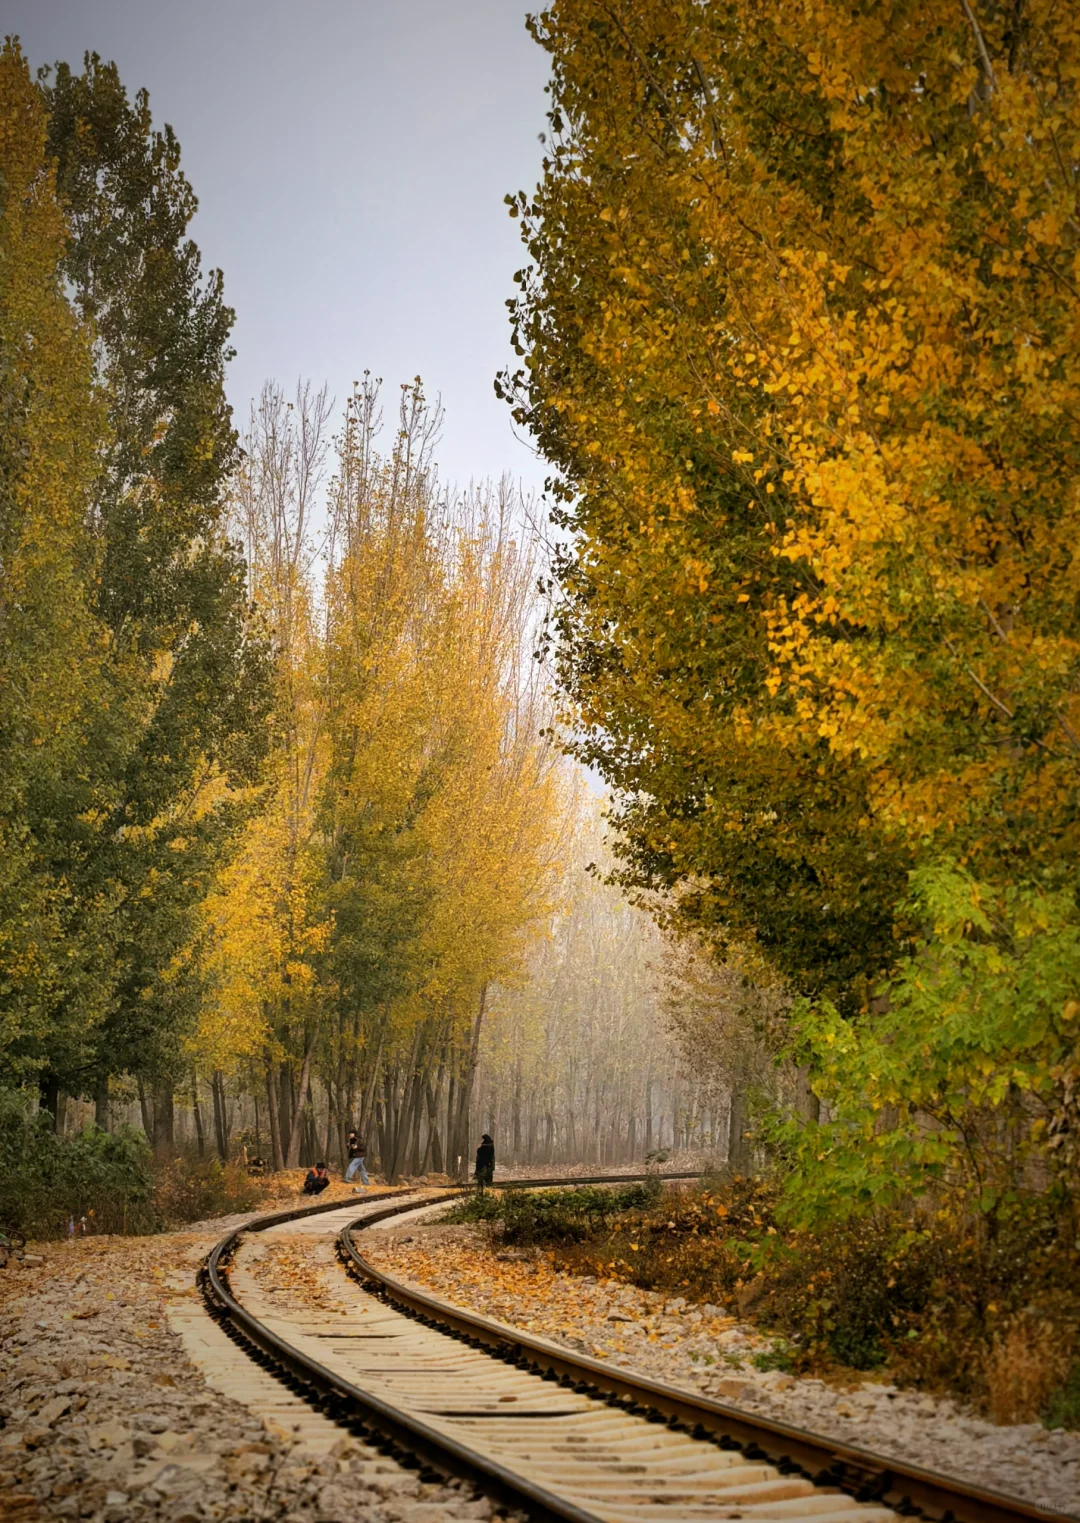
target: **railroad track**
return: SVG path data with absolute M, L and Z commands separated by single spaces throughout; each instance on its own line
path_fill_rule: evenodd
M 906 1515 L 967 1523 L 1066 1523 L 1067 1517 L 634 1375 L 430 1297 L 378 1270 L 363 1257 L 355 1238 L 387 1221 L 440 1207 L 455 1191 L 422 1201 L 396 1198 L 359 1216 L 357 1204 L 328 1203 L 262 1218 L 217 1243 L 200 1276 L 208 1308 L 248 1354 L 322 1412 L 403 1463 L 437 1474 L 461 1476 L 530 1518 L 571 1523 L 703 1523 L 738 1518 L 763 1523 L 886 1523 Z M 287 1314 L 273 1306 L 241 1250 L 247 1234 L 269 1231 L 326 1242 L 333 1231 L 341 1267 L 332 1307 Z M 570 1179 L 514 1182 L 516 1188 L 581 1184 Z

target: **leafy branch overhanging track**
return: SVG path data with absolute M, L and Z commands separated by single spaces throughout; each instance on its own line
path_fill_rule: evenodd
M 639 1377 L 453 1306 L 404 1285 L 367 1262 L 352 1241 L 354 1232 L 418 1208 L 415 1199 L 397 1199 L 345 1224 L 337 1236 L 338 1254 L 359 1285 L 349 1309 L 362 1331 L 265 1321 L 244 1307 L 229 1286 L 227 1269 L 244 1233 L 284 1227 L 320 1213 L 350 1210 L 337 1201 L 268 1216 L 229 1234 L 213 1249 L 199 1278 L 210 1309 L 245 1351 L 322 1411 L 409 1466 L 462 1477 L 532 1518 L 570 1523 L 647 1523 L 660 1517 L 686 1523 L 738 1518 L 766 1523 L 813 1518 L 814 1523 L 883 1523 L 904 1513 L 965 1523 L 1065 1523 L 1067 1517 Z M 576 1179 L 508 1182 L 515 1188 L 574 1186 L 587 1182 Z M 637 1176 L 600 1176 L 587 1183 L 622 1183 Z M 454 1197 L 449 1192 L 423 1201 L 424 1208 Z

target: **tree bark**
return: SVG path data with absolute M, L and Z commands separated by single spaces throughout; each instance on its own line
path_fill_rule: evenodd
M 175 1152 L 175 1113 L 173 1084 L 167 1081 L 160 1081 L 154 1088 L 153 1145 L 155 1153 L 162 1157 L 169 1157 Z
M 310 1080 L 310 1072 L 315 1040 L 313 1035 L 304 1053 L 299 1084 L 294 1100 L 292 1121 L 286 1152 L 286 1168 L 298 1168 L 300 1144 L 304 1113 Z
M 468 1153 L 470 1113 L 473 1089 L 478 1060 L 481 1034 L 486 1008 L 488 987 L 485 983 L 480 992 L 477 1012 L 473 1025 L 466 1063 L 458 1097 L 458 1111 L 456 1125 L 456 1149 L 464 1159 Z
M 276 1172 L 282 1171 L 283 1166 L 277 1097 L 277 1084 L 272 1062 L 266 1059 L 266 1082 L 268 1113 L 268 1127 L 270 1135 L 272 1168 Z
M 153 1138 L 153 1124 L 151 1110 L 142 1076 L 137 1076 L 137 1090 L 140 1106 L 140 1111 L 143 1129 L 148 1142 Z
M 434 1089 L 428 1077 L 425 1084 L 428 1113 L 429 1134 L 427 1151 L 432 1171 L 438 1173 L 445 1172 L 441 1141 L 439 1129 L 437 1094 L 438 1083 Z
M 805 1120 L 817 1123 L 820 1118 L 820 1102 L 810 1086 L 810 1073 L 808 1068 L 804 1066 L 797 1069 L 796 1086 L 796 1105 L 797 1113 Z
M 735 1172 L 745 1171 L 749 1155 L 745 1137 L 746 1123 L 745 1092 L 740 1088 L 733 1088 L 730 1101 L 728 1136 L 728 1167 Z
M 108 1074 L 98 1078 L 95 1088 L 95 1125 L 101 1130 L 107 1133 L 110 1129 L 109 1089 Z
M 223 1074 L 215 1070 L 211 1077 L 211 1085 L 216 1146 L 221 1161 L 226 1162 L 228 1158 L 229 1134 Z
M 39 1101 L 40 1109 L 51 1117 L 53 1130 L 59 1134 L 62 1130 L 63 1122 L 63 1106 L 59 1082 L 53 1074 L 47 1072 L 41 1075 L 39 1082 Z
M 205 1141 L 203 1125 L 198 1095 L 197 1073 L 192 1068 L 190 1084 L 192 1104 L 197 1140 L 197 1151 L 200 1161 L 205 1157 Z

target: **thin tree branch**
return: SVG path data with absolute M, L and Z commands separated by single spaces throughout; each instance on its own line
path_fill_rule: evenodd
M 996 90 L 996 79 L 991 59 L 980 27 L 968 0 L 959 0 L 975 39 L 984 73 L 991 92 Z

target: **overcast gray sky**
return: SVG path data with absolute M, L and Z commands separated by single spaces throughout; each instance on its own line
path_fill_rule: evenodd
M 76 65 L 87 48 L 116 61 L 129 92 L 147 86 L 156 123 L 171 122 L 181 142 L 184 167 L 201 203 L 193 231 L 207 265 L 223 268 L 227 298 L 237 311 L 229 395 L 240 418 L 265 377 L 327 379 L 340 402 L 365 367 L 384 377 L 392 404 L 398 383 L 421 373 L 430 394 L 441 392 L 447 415 L 440 455 L 443 478 L 461 481 L 510 471 L 528 487 L 542 484 L 543 465 L 513 434 L 507 409 L 492 394 L 493 376 L 510 355 L 505 302 L 525 253 L 501 198 L 537 180 L 545 104 L 546 56 L 525 33 L 526 5 L 514 0 L 107 0 L 0 0 L 0 32 L 18 34 L 33 66 L 63 58 Z

